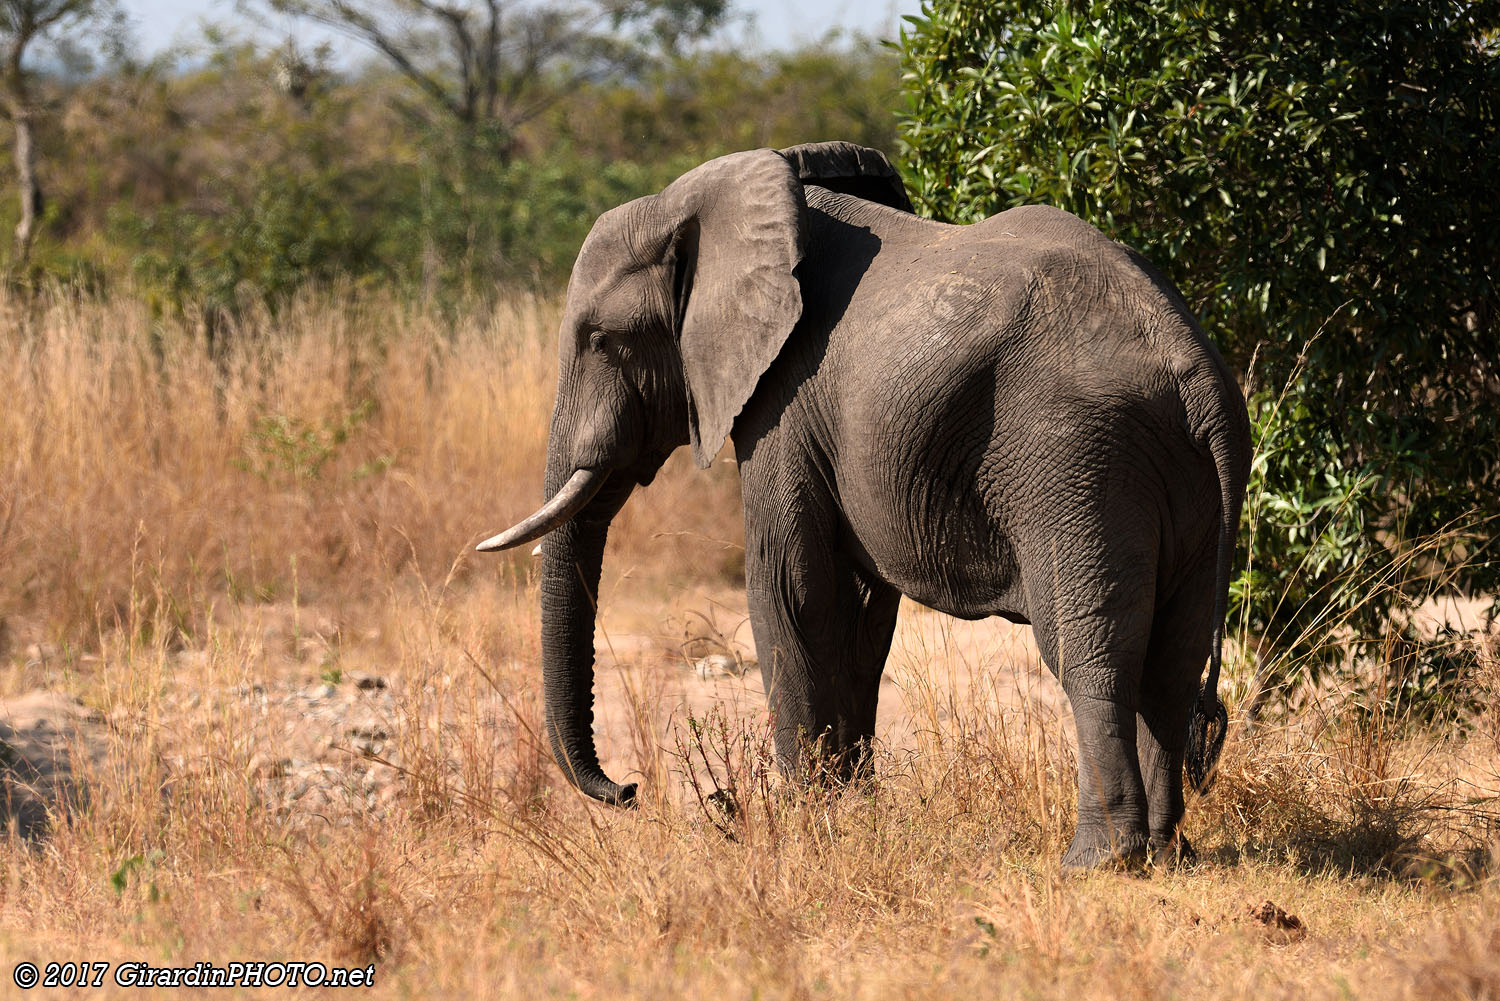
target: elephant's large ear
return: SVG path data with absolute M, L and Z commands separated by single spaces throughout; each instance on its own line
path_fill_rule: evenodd
M 815 184 L 836 192 L 848 194 L 909 212 L 912 207 L 899 174 L 880 151 L 840 141 L 796 145 L 779 151 L 792 165 L 800 181 L 806 184 Z
M 681 354 L 688 396 L 691 445 L 696 463 L 706 469 L 727 438 L 736 418 L 801 316 L 802 292 L 795 271 L 804 253 L 807 227 L 802 187 L 788 162 L 773 150 L 765 149 L 729 155 L 704 164 L 682 176 L 657 197 L 672 222 Z

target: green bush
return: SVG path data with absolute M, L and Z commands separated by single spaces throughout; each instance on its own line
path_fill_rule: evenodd
M 178 310 L 190 304 L 214 313 L 233 315 L 252 303 L 276 307 L 305 284 L 328 283 L 345 276 L 365 273 L 371 264 L 374 234 L 337 194 L 338 186 L 325 179 L 269 173 L 254 186 L 243 201 L 236 199 L 214 211 L 173 205 L 143 217 L 122 209 L 113 216 L 116 239 L 141 248 L 134 260 L 134 279 L 168 306 Z
M 903 76 L 909 107 L 901 128 L 915 204 L 935 217 L 966 222 L 1021 203 L 1045 202 L 1068 209 L 1147 254 L 1178 284 L 1211 336 L 1250 383 L 1258 451 L 1240 554 L 1252 554 L 1251 570 L 1234 585 L 1232 614 L 1275 660 L 1260 665 L 1272 681 L 1346 662 L 1350 642 L 1369 645 L 1408 625 L 1412 603 L 1434 585 L 1493 592 L 1500 575 L 1488 554 L 1496 523 L 1482 514 L 1500 489 L 1500 348 L 1495 329 L 1500 241 L 1500 6 L 1437 0 L 1423 2 L 1271 0 L 1263 4 L 1145 0 L 1141 3 L 928 0 L 903 35 Z
M 658 189 L 674 177 L 678 163 L 652 164 L 626 160 L 611 161 L 579 150 L 564 142 L 525 158 L 505 159 L 482 134 L 463 141 L 439 128 L 424 135 L 419 165 L 404 170 L 407 203 L 392 206 L 382 226 L 381 257 L 407 287 L 433 291 L 461 291 L 554 282 L 567 275 L 579 246 L 599 214 L 623 202 Z

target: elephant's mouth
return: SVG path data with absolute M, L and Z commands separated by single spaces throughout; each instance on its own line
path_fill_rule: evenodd
M 650 486 L 676 446 L 672 446 L 668 448 L 652 451 L 644 456 L 643 460 L 628 470 L 624 471 L 634 482 L 638 487 Z
M 545 536 L 577 515 L 602 489 L 610 475 L 609 470 L 589 469 L 578 469 L 550 500 L 530 516 L 508 529 L 480 543 L 476 548 L 479 552 L 495 552 L 519 546 Z

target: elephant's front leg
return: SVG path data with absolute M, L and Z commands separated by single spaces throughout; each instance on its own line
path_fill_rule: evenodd
M 845 781 L 868 773 L 870 744 L 874 734 L 879 683 L 895 625 L 900 593 L 859 573 L 815 524 L 778 520 L 767 525 L 747 518 L 747 597 L 756 646 L 773 721 L 778 765 L 787 776 Z

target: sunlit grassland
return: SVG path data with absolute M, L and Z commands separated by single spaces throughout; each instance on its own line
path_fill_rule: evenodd
M 739 500 L 732 462 L 701 473 L 681 453 L 616 523 L 601 596 L 600 743 L 611 772 L 643 781 L 641 810 L 605 811 L 569 793 L 542 743 L 536 597 L 528 555 L 472 555 L 472 543 L 521 517 L 538 501 L 555 371 L 556 302 L 522 297 L 456 313 L 328 292 L 220 334 L 213 352 L 191 322 L 158 319 L 135 300 L 7 302 L 0 348 L 0 696 L 47 688 L 78 695 L 96 716 L 97 756 L 80 765 L 86 796 L 59 809 L 47 837 L 0 848 L 0 993 L 16 960 L 144 960 L 159 966 L 274 959 L 377 966 L 378 997 L 1484 997 L 1500 995 L 1500 889 L 1491 880 L 1500 788 L 1500 671 L 1493 648 L 1476 651 L 1483 710 L 1456 727 L 1432 732 L 1392 713 L 1352 711 L 1336 690 L 1311 693 L 1292 716 L 1231 735 L 1214 792 L 1188 809 L 1198 865 L 1146 875 L 1060 876 L 1074 808 L 1071 723 L 1023 628 L 958 622 L 905 606 L 883 696 L 877 782 L 847 793 L 787 788 L 771 768 L 763 700 L 754 677 L 702 681 L 691 666 L 706 651 L 751 655 L 739 586 Z M 292 739 L 257 700 L 256 686 L 349 685 L 356 674 L 383 678 L 394 795 L 373 807 L 335 771 L 324 807 L 273 809 L 265 767 Z M 351 769 L 363 753 L 343 734 Z

